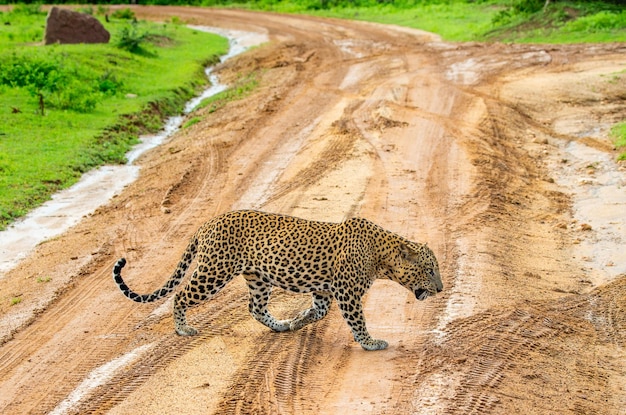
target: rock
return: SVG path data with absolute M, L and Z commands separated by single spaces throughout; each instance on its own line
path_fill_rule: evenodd
M 55 7 L 52 7 L 47 17 L 44 41 L 45 45 L 57 43 L 66 44 L 91 43 L 108 43 L 110 39 L 110 34 L 97 19 L 89 15 Z
M 593 185 L 597 184 L 597 181 L 592 178 L 579 178 L 578 181 L 579 185 Z

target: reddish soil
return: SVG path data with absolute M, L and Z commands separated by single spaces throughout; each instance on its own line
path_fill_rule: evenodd
M 626 177 L 607 138 L 607 127 L 624 118 L 626 45 L 580 45 L 560 46 L 446 43 L 429 33 L 372 24 L 230 10 L 136 7 L 140 18 L 164 20 L 174 15 L 189 23 L 268 33 L 271 41 L 223 64 L 217 71 L 224 82 L 235 83 L 253 73 L 260 85 L 252 94 L 211 113 L 203 109 L 192 115 L 203 120 L 173 136 L 166 144 L 142 157 L 140 178 L 107 204 L 60 237 L 42 244 L 13 270 L 0 277 L 0 413 L 266 414 L 626 414 L 626 280 L 623 248 L 625 225 L 619 214 L 602 228 L 577 217 L 577 190 L 560 179 L 565 174 L 602 189 L 600 173 L 610 171 L 619 182 L 613 194 L 623 195 Z M 169 301 L 143 305 L 125 300 L 111 279 L 112 264 L 123 255 L 129 260 L 124 276 L 135 291 L 149 292 L 162 285 L 175 266 L 191 235 L 203 222 L 217 214 L 244 207 L 330 221 L 360 215 L 413 240 L 428 243 L 439 257 L 445 288 L 440 295 L 419 303 L 410 292 L 388 281 L 376 281 L 366 298 L 365 311 L 371 334 L 390 342 L 387 351 L 365 352 L 355 343 L 335 306 L 325 319 L 298 332 L 274 333 L 249 317 L 244 279 L 236 279 L 214 299 L 190 312 L 190 321 L 201 333 L 188 339 L 174 334 Z M 309 297 L 277 291 L 270 306 L 278 317 L 287 318 L 309 305 Z M 566 150 L 573 143 L 609 156 L 609 162 L 576 168 Z M 604 205 L 600 191 L 592 217 L 623 213 L 625 204 Z M 610 260 L 598 260 L 586 247 L 608 251 Z

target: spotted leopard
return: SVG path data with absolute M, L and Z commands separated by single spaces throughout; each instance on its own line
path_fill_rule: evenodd
M 196 256 L 197 264 L 186 286 L 175 294 L 173 312 L 176 333 L 185 336 L 197 334 L 197 330 L 187 325 L 186 310 L 214 296 L 237 275 L 244 275 L 249 289 L 249 310 L 254 318 L 274 331 L 296 330 L 325 317 L 334 298 L 356 341 L 366 350 L 378 350 L 387 348 L 388 342 L 373 339 L 367 331 L 361 299 L 376 278 L 391 279 L 414 293 L 418 300 L 423 300 L 443 289 L 436 257 L 427 245 L 412 242 L 363 218 L 353 218 L 340 223 L 316 222 L 289 216 L 253 211 L 235 211 L 218 216 L 207 222 L 194 234 L 177 267 L 164 286 L 150 294 L 140 295 L 131 290 L 122 279 L 121 271 L 127 261 L 123 258 L 118 260 L 113 269 L 114 280 L 125 296 L 136 302 L 147 303 L 163 298 L 178 286 Z M 278 320 L 268 312 L 268 301 L 274 286 L 297 293 L 312 293 L 312 306 L 289 320 Z

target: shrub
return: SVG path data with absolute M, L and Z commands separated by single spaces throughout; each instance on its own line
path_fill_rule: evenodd
M 111 17 L 119 19 L 130 20 L 136 20 L 136 18 L 135 14 L 131 9 L 127 8 L 125 9 L 120 9 L 116 10 L 112 13 Z
M 72 110 L 77 112 L 86 113 L 93 111 L 102 98 L 102 94 L 93 88 L 93 86 L 78 79 L 74 78 L 68 80 L 62 89 L 58 89 L 52 92 L 48 99 L 50 105 L 56 108 L 66 110 Z
M 566 25 L 566 29 L 571 31 L 592 32 L 609 31 L 614 29 L 618 29 L 626 27 L 626 12 L 623 11 L 619 13 L 608 11 L 600 11 L 600 12 L 586 16 L 581 17 L 574 21 L 570 22 Z
M 134 23 L 126 27 L 122 28 L 119 35 L 119 39 L 117 43 L 117 47 L 124 50 L 128 51 L 132 53 L 139 53 L 144 51 L 141 45 L 146 41 L 149 35 L 147 32 L 139 33 L 136 23 Z
M 47 13 L 41 10 L 41 3 L 34 3 L 30 4 L 18 3 L 12 8 L 12 13 L 16 14 L 31 15 L 44 15 Z
M 113 96 L 117 94 L 123 87 L 123 82 L 118 79 L 111 71 L 107 71 L 98 78 L 97 83 L 97 89 L 104 94 L 108 96 Z
M 46 105 L 61 109 L 85 113 L 93 111 L 104 95 L 114 95 L 121 87 L 121 83 L 117 81 L 113 75 L 106 73 L 99 78 L 94 74 L 78 67 L 62 63 L 62 57 L 40 57 L 14 54 L 5 57 L 0 62 L 0 85 L 4 85 L 14 88 L 23 88 L 38 100 L 40 113 L 44 115 Z
M 508 8 L 500 11 L 493 16 L 492 20 L 492 24 L 499 25 L 507 24 L 519 16 L 529 16 L 542 10 L 545 4 L 544 0 L 517 0 L 511 4 Z
M 64 83 L 65 79 L 56 62 L 43 59 L 30 58 L 14 55 L 0 64 L 0 84 L 12 87 L 24 88 L 34 97 L 38 99 L 41 115 L 44 115 L 45 109 L 44 103 L 50 94 L 58 91 L 60 86 Z

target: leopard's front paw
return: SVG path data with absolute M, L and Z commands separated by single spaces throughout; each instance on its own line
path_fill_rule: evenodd
M 315 321 L 315 309 L 308 309 L 299 313 L 290 323 L 289 329 L 292 331 L 298 330 L 307 325 Z
M 272 330 L 278 332 L 282 332 L 290 330 L 290 328 L 291 320 L 276 320 L 272 323 L 271 328 Z

